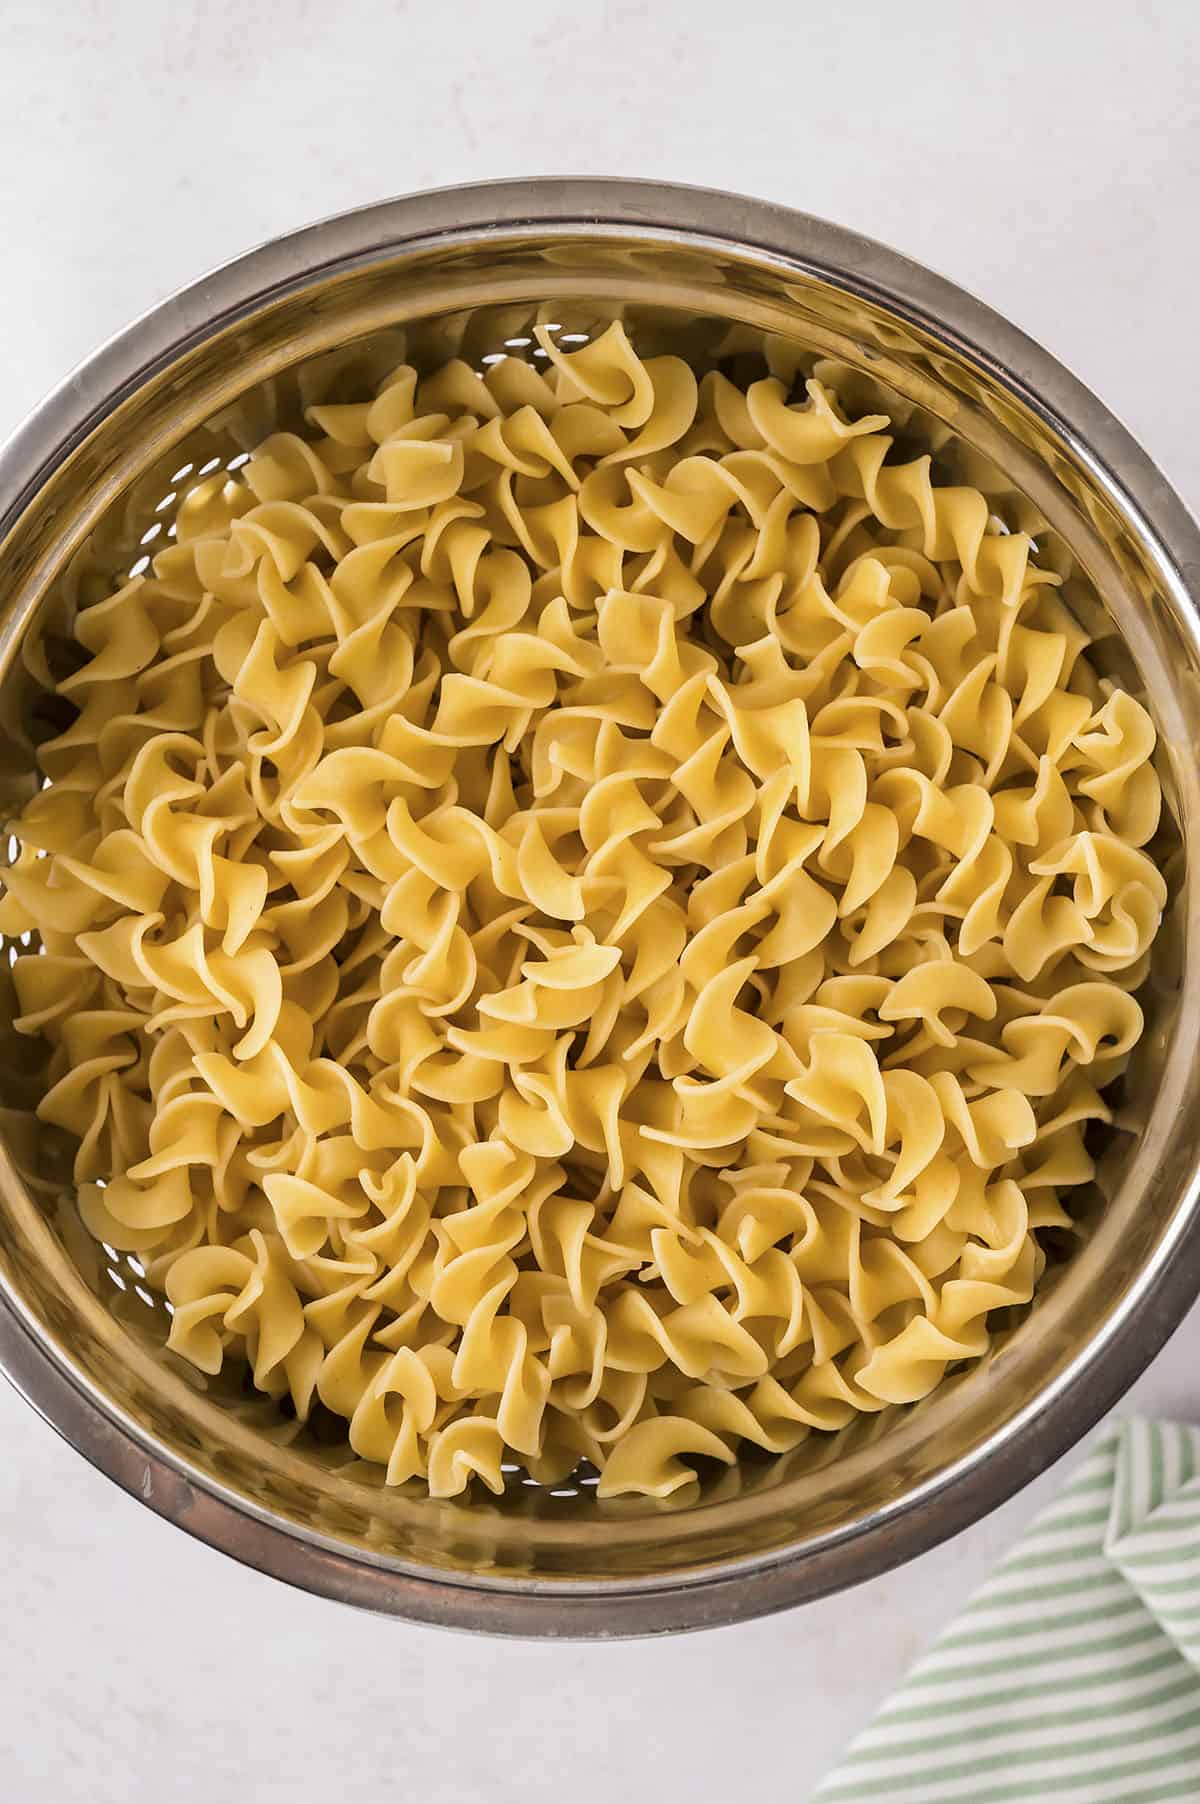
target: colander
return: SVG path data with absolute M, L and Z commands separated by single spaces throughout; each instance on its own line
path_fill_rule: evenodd
M 1033 1306 L 1001 1324 L 986 1360 L 954 1373 L 924 1404 L 882 1412 L 773 1460 L 750 1458 L 668 1501 L 595 1498 L 593 1473 L 546 1490 L 513 1466 L 504 1495 L 439 1501 L 382 1486 L 379 1473 L 279 1413 L 243 1382 L 205 1380 L 162 1350 L 167 1318 L 135 1259 L 93 1244 L 74 1214 L 68 1143 L 35 1120 L 41 1054 L 12 1031 L 11 944 L 0 958 L 0 1364 L 32 1405 L 95 1464 L 160 1514 L 256 1568 L 337 1599 L 423 1621 L 514 1634 L 616 1636 L 712 1625 L 794 1604 L 874 1575 L 955 1533 L 1031 1479 L 1111 1406 L 1155 1353 L 1193 1298 L 1200 1245 L 1197 907 L 1184 881 L 1200 819 L 1200 778 L 1193 749 L 1200 706 L 1200 532 L 1159 472 L 1106 409 L 1050 357 L 986 307 L 896 253 L 805 215 L 719 193 L 631 182 L 556 180 L 447 189 L 344 214 L 269 244 L 185 289 L 99 351 L 50 397 L 0 454 L 0 800 L 10 816 L 36 783 L 34 744 L 56 727 L 48 685 L 70 655 L 73 612 L 152 556 L 190 484 L 238 461 L 266 432 L 298 423 L 313 400 L 357 396 L 394 363 L 538 355 L 529 326 L 540 306 L 568 344 L 620 315 L 641 347 L 755 367 L 766 336 L 785 343 L 798 368 L 835 365 L 843 392 L 891 411 L 907 451 L 931 450 L 938 477 L 981 486 L 999 525 L 1029 525 L 1096 643 L 1095 658 L 1147 702 L 1162 733 L 1162 773 L 1180 835 L 1164 852 L 1173 900 L 1144 996 L 1150 1025 L 1117 1101 L 1128 1132 L 1102 1150 L 1097 1183 L 1075 1200 L 1083 1235 L 1056 1259 Z

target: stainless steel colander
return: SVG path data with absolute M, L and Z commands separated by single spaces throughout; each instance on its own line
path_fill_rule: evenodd
M 302 1432 L 238 1382 L 207 1382 L 161 1351 L 166 1319 L 134 1259 L 93 1245 L 74 1215 L 68 1145 L 33 1117 L 41 1083 L 35 1047 L 12 1032 L 11 946 L 0 959 L 0 1364 L 30 1402 L 93 1462 L 163 1515 L 255 1567 L 324 1594 L 402 1616 L 505 1633 L 612 1636 L 695 1627 L 770 1611 L 864 1579 L 947 1537 L 1015 1491 L 1080 1436 L 1138 1375 L 1192 1301 L 1200 1244 L 1197 902 L 1184 883 L 1199 828 L 1200 532 L 1154 465 L 1092 394 L 1007 323 L 946 282 L 874 243 L 796 213 L 716 193 L 648 184 L 567 180 L 443 190 L 340 216 L 268 245 L 184 290 L 97 353 L 50 397 L 0 454 L 0 800 L 10 814 L 36 783 L 34 745 L 48 723 L 47 681 L 69 640 L 72 612 L 153 554 L 187 488 L 320 399 L 358 394 L 403 354 L 416 363 L 533 352 L 529 322 L 547 300 L 565 337 L 622 316 L 643 347 L 680 349 L 698 365 L 756 354 L 765 333 L 790 342 L 799 366 L 832 361 L 851 394 L 886 405 L 911 448 L 932 450 L 940 476 L 981 486 L 1000 522 L 1036 522 L 1039 544 L 1098 643 L 1097 659 L 1146 700 L 1162 732 L 1165 779 L 1181 841 L 1168 855 L 1174 901 L 1148 986 L 1149 1030 L 1126 1081 L 1121 1112 L 1136 1131 L 1113 1141 L 1080 1208 L 1084 1243 L 1053 1268 L 1035 1305 L 1003 1328 L 987 1361 L 956 1374 L 920 1406 L 887 1411 L 774 1460 L 746 1460 L 681 1501 L 597 1500 L 585 1476 L 547 1491 L 513 1467 L 504 1496 L 441 1501 L 385 1490 L 375 1472 Z

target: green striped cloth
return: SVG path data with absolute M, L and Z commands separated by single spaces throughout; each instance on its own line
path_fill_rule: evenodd
M 814 1804 L 937 1804 L 1064 1800 L 1068 1804 L 1155 1804 L 1172 1799 L 1200 1799 L 1200 1429 L 1133 1419 L 1108 1426 L 1066 1492 L 1036 1519 L 1030 1531 L 937 1642 L 815 1793 Z

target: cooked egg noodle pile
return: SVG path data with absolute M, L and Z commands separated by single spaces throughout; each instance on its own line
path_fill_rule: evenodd
M 1023 532 L 1006 532 L 975 489 L 934 485 L 927 458 L 897 461 L 883 415 L 847 420 L 829 388 L 696 375 L 673 355 L 641 359 L 619 323 L 570 354 L 540 327 L 548 362 L 396 369 L 373 400 L 309 409 L 310 436 L 273 435 L 240 471 L 195 486 L 152 570 L 77 616 L 85 663 L 57 686 L 79 717 L 40 752 L 47 783 L 21 817 L 0 928 L 41 938 L 14 966 L 22 1028 L 54 1047 L 42 1117 L 76 1136 L 80 1211 L 93 1236 L 137 1257 L 174 1309 L 169 1346 L 209 1374 L 241 1356 L 265 1394 L 342 1417 L 353 1453 L 447 1497 L 515 1462 L 550 1483 L 589 1459 L 606 1493 L 664 1495 L 693 1480 L 696 1455 L 731 1463 L 743 1443 L 774 1452 L 932 1390 L 950 1364 L 983 1355 L 994 1311 L 1030 1302 L 1045 1262 L 1038 1231 L 1071 1226 L 1060 1195 L 1093 1175 L 1085 1140 L 1143 1027 L 1136 999 L 1166 895 L 1146 846 L 1161 810 L 1148 715 L 1089 665 L 1085 638 Z

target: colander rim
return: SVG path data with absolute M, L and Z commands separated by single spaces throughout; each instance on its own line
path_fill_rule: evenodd
M 1058 1376 L 977 1448 L 874 1514 L 811 1544 L 722 1560 L 699 1571 L 617 1581 L 504 1579 L 398 1566 L 271 1514 L 174 1455 L 66 1364 L 6 1286 L 0 1284 L 0 1369 L 46 1421 L 121 1487 L 197 1537 L 263 1572 L 320 1594 L 407 1619 L 503 1634 L 614 1637 L 717 1625 L 777 1610 L 871 1578 L 947 1539 L 1000 1504 L 1070 1447 L 1110 1409 L 1157 1353 L 1197 1295 L 1192 1261 L 1200 1252 L 1200 1167 L 1195 1157 L 1173 1221 L 1115 1312 Z M 1115 415 L 1063 364 L 993 309 L 919 263 L 850 229 L 779 205 L 707 188 L 615 178 L 560 177 L 480 183 L 425 191 L 342 212 L 266 242 L 179 289 L 93 352 L 46 397 L 0 449 L 0 544 L 48 477 L 118 402 L 193 346 L 321 276 L 430 246 L 495 242 L 520 232 L 629 236 L 686 249 L 715 250 L 819 280 L 883 308 L 966 357 L 1058 433 L 1136 527 L 1183 615 L 1196 622 L 1190 589 L 1200 587 L 1200 529 L 1163 474 Z

